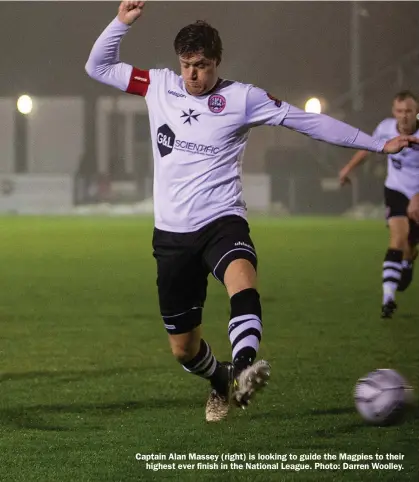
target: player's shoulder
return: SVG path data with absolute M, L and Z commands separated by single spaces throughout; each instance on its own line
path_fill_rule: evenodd
M 395 118 L 390 117 L 384 119 L 377 125 L 376 130 L 376 131 L 385 132 L 389 132 L 393 131 L 396 127 L 397 122 Z
M 149 70 L 150 80 L 151 82 L 156 81 L 168 81 L 177 82 L 180 80 L 180 76 L 177 74 L 172 70 L 168 68 L 164 68 L 162 69 L 151 69 Z
M 230 79 L 222 79 L 222 80 L 219 87 L 221 89 L 243 90 L 244 91 L 248 88 L 248 84 L 243 83 L 239 81 Z
M 263 90 L 256 86 L 250 83 L 245 83 L 240 81 L 234 80 L 224 79 L 221 84 L 220 88 L 222 89 L 229 90 L 236 92 L 240 92 L 245 95 L 246 95 L 251 91 L 257 91 L 264 92 Z

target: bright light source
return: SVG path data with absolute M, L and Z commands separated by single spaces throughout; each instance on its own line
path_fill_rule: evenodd
M 317 98 L 311 98 L 306 102 L 305 106 L 305 110 L 306 112 L 317 113 L 321 113 L 322 108 L 320 100 Z
M 32 98 L 28 95 L 23 95 L 21 96 L 20 96 L 17 102 L 17 107 L 18 111 L 22 114 L 28 114 L 32 111 L 33 105 Z

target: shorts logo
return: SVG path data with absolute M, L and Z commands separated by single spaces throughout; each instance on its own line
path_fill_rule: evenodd
M 222 112 L 224 109 L 226 105 L 226 101 L 225 97 L 219 94 L 213 94 L 209 97 L 208 102 L 208 104 L 209 110 L 213 113 L 217 114 Z
M 172 152 L 174 145 L 176 137 L 174 133 L 167 124 L 165 124 L 158 128 L 157 135 L 157 144 L 161 157 L 164 157 Z
M 248 248 L 253 251 L 254 251 L 254 247 L 244 242 L 240 241 L 236 242 L 234 244 L 235 247 L 244 247 Z
M 267 93 L 268 98 L 273 101 L 274 101 L 276 107 L 280 107 L 282 103 L 282 101 L 271 95 L 272 94 Z

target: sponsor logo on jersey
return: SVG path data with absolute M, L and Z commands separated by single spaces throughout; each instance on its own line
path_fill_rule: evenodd
M 182 140 L 175 140 L 175 149 L 194 154 L 198 154 L 215 155 L 220 151 L 220 148 L 215 146 L 210 145 L 198 144 L 194 142 Z
M 280 107 L 282 103 L 283 102 L 272 95 L 268 93 L 267 94 L 268 98 L 274 102 L 276 107 Z
M 222 112 L 224 109 L 226 105 L 226 101 L 225 97 L 219 94 L 213 94 L 209 97 L 208 102 L 208 104 L 209 110 L 213 113 L 217 114 Z
M 189 113 L 186 112 L 182 110 L 182 115 L 179 117 L 184 118 L 185 118 L 184 123 L 183 121 L 184 124 L 189 123 L 190 126 L 192 122 L 191 120 L 193 119 L 197 122 L 199 121 L 198 117 L 202 114 L 194 114 L 195 111 L 193 109 L 189 109 Z
M 220 150 L 220 148 L 216 146 L 210 145 L 199 144 L 195 142 L 180 139 L 176 139 L 176 135 L 166 123 L 158 128 L 157 133 L 157 144 L 161 157 L 165 157 L 171 153 L 173 149 L 193 154 L 202 154 L 212 156 L 218 154 Z
M 172 90 L 168 90 L 168 94 L 172 95 L 179 98 L 186 98 L 186 95 L 182 93 L 177 92 Z
M 397 170 L 401 170 L 402 168 L 402 160 L 394 156 L 389 156 L 391 160 L 393 167 Z
M 165 125 L 160 126 L 157 132 L 157 143 L 158 147 L 161 157 L 164 157 L 172 152 L 174 144 L 176 138 L 174 133 L 167 124 L 163 124 Z

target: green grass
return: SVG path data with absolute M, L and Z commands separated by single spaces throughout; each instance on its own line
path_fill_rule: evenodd
M 204 409 L 207 393 L 207 383 L 184 372 L 171 357 L 157 306 L 154 260 L 151 255 L 152 222 L 148 219 L 120 218 L 0 218 L 0 381 L 0 481 L 78 482 L 85 481 L 219 481 L 419 481 L 419 411 L 415 407 L 403 424 L 384 428 L 366 426 L 354 410 L 352 394 L 356 379 L 379 366 L 399 369 L 415 387 L 419 387 L 419 324 L 418 279 L 399 299 L 400 308 L 394 320 L 383 322 L 379 317 L 381 298 L 381 266 L 388 234 L 381 222 L 328 219 L 251 220 L 252 234 L 260 256 L 260 288 L 264 313 L 264 336 L 260 354 L 272 363 L 272 380 L 266 392 L 260 394 L 248 411 L 234 411 L 228 422 L 209 426 L 204 421 Z M 388 470 L 288 471 L 246 470 L 158 471 L 145 470 L 145 462 L 135 460 L 135 454 L 166 454 L 172 453 L 233 454 L 370 454 L 403 453 L 403 472 Z M 226 331 L 230 304 L 222 287 L 211 281 L 204 319 L 204 334 L 220 360 L 231 356 Z

